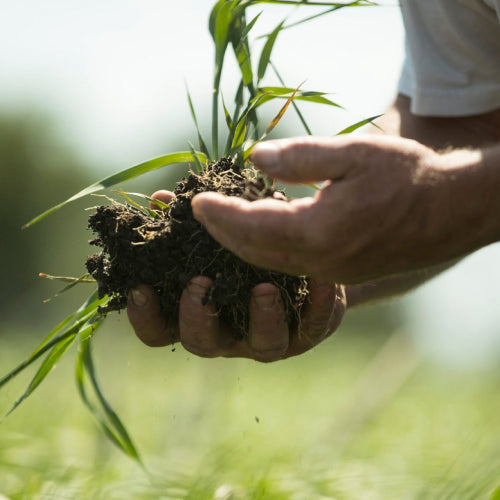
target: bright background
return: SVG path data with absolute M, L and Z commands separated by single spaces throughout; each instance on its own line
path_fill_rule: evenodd
M 442 471 L 466 449 L 481 450 L 495 442 L 499 431 L 491 416 L 498 414 L 498 361 L 500 354 L 500 249 L 496 245 L 475 254 L 453 269 L 403 299 L 361 311 L 349 317 L 335 339 L 301 359 L 266 368 L 243 361 L 209 361 L 167 351 L 152 351 L 137 344 L 124 316 L 110 322 L 110 336 L 101 341 L 100 364 L 110 397 L 124 415 L 156 470 L 177 470 L 186 463 L 212 488 L 228 479 L 205 467 L 202 458 L 213 456 L 234 471 L 230 478 L 258 498 L 418 498 L 445 498 L 454 487 L 427 490 L 421 484 L 440 484 L 438 479 L 463 478 L 461 466 Z M 4 286 L 0 308 L 0 365 L 2 373 L 22 359 L 51 326 L 78 303 L 78 294 L 42 306 L 40 302 L 58 288 L 36 279 L 36 272 L 79 275 L 88 250 L 84 203 L 70 208 L 26 232 L 18 227 L 35 214 L 104 175 L 173 150 L 183 149 L 195 137 L 185 95 L 186 82 L 208 136 L 213 52 L 206 24 L 212 2 L 151 0 L 64 1 L 0 0 L 0 145 L 0 177 L 3 186 L 1 268 Z M 398 7 L 388 1 L 380 8 L 348 9 L 281 34 L 273 59 L 290 87 L 306 81 L 305 88 L 328 91 L 347 111 L 303 108 L 315 133 L 329 135 L 362 118 L 383 113 L 394 97 L 403 56 L 403 29 Z M 129 465 L 104 467 L 105 459 L 117 456 L 93 429 L 71 386 L 71 360 L 67 361 L 50 379 L 0 430 L 0 493 L 21 492 L 26 477 L 32 477 L 30 491 L 67 499 L 82 487 L 91 498 L 114 498 L 104 485 L 113 485 L 126 498 Z M 261 496 L 253 476 L 243 476 L 234 461 L 249 460 L 245 450 L 260 461 L 256 476 L 274 478 L 266 496 Z M 266 33 L 291 11 L 266 5 L 260 32 Z M 171 186 L 172 178 L 157 172 L 132 191 Z M 1 412 L 16 398 L 21 386 L 1 392 Z M 396 332 L 405 341 L 378 350 L 388 334 Z M 281 134 L 303 134 L 292 116 Z M 229 66 L 225 87 L 228 93 L 236 79 L 236 68 Z M 335 463 L 341 478 L 321 470 L 322 463 Z M 326 449 L 340 440 L 341 451 L 331 457 Z M 260 387 L 268 387 L 268 380 L 279 381 L 263 397 Z M 206 498 L 191 484 L 191 499 Z M 465 457 L 464 464 L 475 464 L 476 455 Z M 299 401 L 292 397 L 297 388 L 303 395 Z M 347 437 L 340 426 L 349 421 Z M 272 468 L 273 459 L 281 465 L 278 471 Z M 71 476 L 83 470 L 89 477 Z M 207 383 L 214 397 L 205 393 Z M 103 469 L 92 470 L 93 461 Z

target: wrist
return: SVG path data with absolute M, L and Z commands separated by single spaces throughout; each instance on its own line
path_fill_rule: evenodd
M 500 240 L 500 146 L 478 150 L 458 150 L 441 155 L 438 167 L 445 186 L 445 205 L 443 209 L 447 217 L 448 228 L 443 234 L 448 234 L 451 241 L 455 246 L 455 256 L 463 255 Z

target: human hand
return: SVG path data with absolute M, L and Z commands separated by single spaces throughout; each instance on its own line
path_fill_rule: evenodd
M 281 298 L 276 287 L 269 283 L 262 283 L 254 287 L 249 305 L 250 322 L 248 335 L 241 341 L 236 340 L 227 326 L 218 321 L 215 304 L 209 303 L 203 306 L 202 301 L 213 282 L 208 277 L 200 276 L 193 278 L 181 295 L 179 307 L 179 323 L 169 328 L 169 323 L 160 310 L 160 303 L 152 287 L 141 285 L 129 294 L 127 313 L 130 321 L 138 337 L 148 346 L 164 346 L 178 341 L 190 352 L 203 357 L 245 357 L 264 362 L 269 362 L 297 355 L 309 350 L 332 334 L 340 324 L 346 307 L 344 286 L 310 280 L 309 285 L 310 297 L 301 314 L 300 330 L 289 328 L 285 320 Z M 173 194 L 167 191 L 157 191 L 153 197 L 167 203 L 171 201 Z
M 348 137 L 341 136 L 333 138 L 302 138 L 271 141 L 257 145 L 252 154 L 254 164 L 270 176 L 287 182 L 304 183 L 326 181 L 314 197 L 293 200 L 289 202 L 267 199 L 252 202 L 215 193 L 201 193 L 194 197 L 192 203 L 194 215 L 221 244 L 247 262 L 268 269 L 343 283 L 357 283 L 397 273 L 411 271 L 450 260 L 463 254 L 464 229 L 470 221 L 462 208 L 469 202 L 470 194 L 460 161 L 452 167 L 446 164 L 446 157 L 412 140 L 385 136 L 366 136 Z

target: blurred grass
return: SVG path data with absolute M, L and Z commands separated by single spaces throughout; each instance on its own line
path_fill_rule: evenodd
M 299 358 L 267 365 L 244 360 L 207 360 L 194 357 L 182 350 L 144 348 L 134 337 L 124 315 L 118 315 L 102 329 L 96 342 L 97 371 L 105 390 L 134 437 L 150 472 L 150 478 L 104 438 L 79 400 L 73 381 L 73 355 L 62 361 L 41 389 L 0 426 L 0 493 L 12 499 L 65 498 L 92 499 L 212 499 L 222 485 L 232 486 L 218 491 L 218 498 L 315 500 L 338 499 L 488 499 L 500 482 L 500 372 L 447 372 L 422 362 L 401 333 L 388 342 L 378 337 L 360 336 L 344 328 L 324 345 Z M 6 370 L 30 350 L 33 337 L 14 332 L 0 337 L 0 366 Z M 4 413 L 28 379 L 2 390 L 0 410 Z

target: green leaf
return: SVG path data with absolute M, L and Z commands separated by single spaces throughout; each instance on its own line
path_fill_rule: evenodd
M 195 161 L 195 156 L 202 162 L 207 161 L 207 157 L 204 153 L 199 152 L 195 155 L 191 152 L 177 152 L 159 157 L 129 168 L 112 175 L 104 178 L 87 187 L 61 203 L 51 208 L 33 219 L 23 226 L 24 229 L 38 222 L 47 216 L 53 213 L 69 203 L 88 195 L 123 182 L 169 165 L 181 163 L 187 163 Z
M 292 105 L 307 134 L 309 135 L 313 135 L 311 130 L 299 108 L 295 101 L 292 101 Z M 285 86 L 284 82 L 282 78 L 275 65 L 271 62 L 270 63 L 270 64 L 275 74 L 282 85 Z
M 247 121 L 245 120 L 241 120 L 238 124 L 236 128 L 235 132 L 231 146 L 231 150 L 235 150 L 240 147 L 243 143 L 245 139 L 247 130 Z
M 226 124 L 230 133 L 232 133 L 231 132 L 233 128 L 233 121 L 229 112 L 225 104 L 225 102 L 223 97 L 221 94 L 221 99 L 222 101 Z
M 354 7 L 363 7 L 374 6 L 378 5 L 374 2 L 364 1 L 354 1 L 347 3 L 339 4 L 335 4 L 334 6 L 323 11 L 299 20 L 282 27 L 282 31 L 287 30 L 308 22 L 343 8 Z M 265 35 L 258 38 L 264 38 L 269 35 Z M 310 5 L 305 3 L 304 5 Z
M 199 147 L 202 153 L 209 157 L 208 149 L 201 133 L 197 118 L 192 100 L 192 99 L 188 88 L 186 84 L 186 93 L 187 91 L 188 102 L 192 118 L 195 125 L 198 137 Z
M 80 344 L 80 350 L 76 367 L 76 379 L 78 390 L 83 401 L 105 433 L 108 438 L 120 449 L 127 455 L 144 467 L 138 451 L 125 427 L 118 416 L 102 393 L 97 378 L 91 354 L 91 338 L 82 338 Z M 88 383 L 97 400 L 97 406 L 91 402 L 89 395 L 86 389 Z
M 362 0 L 348 3 L 334 2 L 311 1 L 307 0 L 253 0 L 251 4 L 259 4 L 263 3 L 268 4 L 291 5 L 298 6 L 303 6 L 336 7 L 342 8 L 345 7 L 372 6 L 377 5 L 376 3 L 368 0 Z
M 270 61 L 272 51 L 279 33 L 281 31 L 286 20 L 286 18 L 279 23 L 275 29 L 268 35 L 260 57 L 258 67 L 257 76 L 259 82 L 264 76 Z
M 299 100 L 342 108 L 343 110 L 343 107 L 337 103 L 325 97 L 323 97 L 329 93 L 316 91 L 297 91 L 296 89 L 287 87 L 261 87 L 259 90 L 258 96 L 262 94 L 265 96 L 259 105 L 261 105 L 271 100 L 279 98 L 287 99 L 291 93 L 295 93 L 294 100 Z
M 40 384 L 52 370 L 57 362 L 73 343 L 76 337 L 76 332 L 60 340 L 54 347 L 45 359 L 25 391 L 8 412 L 6 416 L 10 415 Z
M 253 88 L 253 72 L 251 64 L 250 50 L 248 42 L 248 36 L 249 32 L 252 28 L 260 15 L 259 13 L 251 22 L 248 26 L 245 23 L 244 15 L 240 20 L 236 20 L 231 27 L 230 34 L 231 41 L 236 58 L 239 66 L 243 81 L 245 86 Z
M 108 296 L 101 299 L 97 299 L 97 291 L 95 291 L 80 307 L 76 312 L 70 315 L 58 324 L 45 338 L 37 347 L 30 356 L 0 379 L 0 388 L 6 384 L 25 369 L 37 360 L 44 354 L 65 339 L 76 333 L 85 323 L 98 314 L 98 307 L 105 304 L 109 300 Z
M 367 124 L 371 123 L 376 119 L 383 115 L 379 114 L 366 119 L 362 120 L 347 127 L 342 130 L 335 135 L 341 135 L 350 133 L 363 126 Z M 376 126 L 375 124 L 372 125 Z
M 199 175 L 203 170 L 204 168 L 203 166 L 197 157 L 196 154 L 194 147 L 191 142 L 188 142 L 189 146 L 195 160 L 196 170 Z

